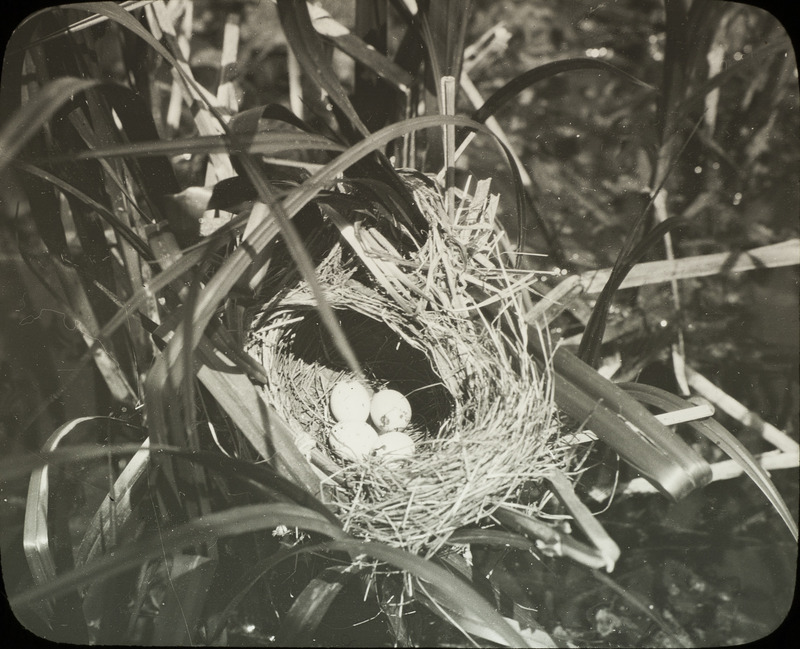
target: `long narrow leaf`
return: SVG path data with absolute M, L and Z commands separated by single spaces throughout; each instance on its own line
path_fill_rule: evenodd
M 181 552 L 183 548 L 203 543 L 210 544 L 223 537 L 270 529 L 283 525 L 321 534 L 338 539 L 346 536 L 339 527 L 334 526 L 318 513 L 294 504 L 273 503 L 269 504 L 244 506 L 210 514 L 200 517 L 171 530 L 161 530 L 159 534 L 145 540 L 116 548 L 112 555 L 107 555 L 68 573 L 58 576 L 44 584 L 29 589 L 11 598 L 11 607 L 17 607 L 41 600 L 57 597 L 74 589 L 120 573 L 151 559 L 163 557 L 165 553 Z
M 97 80 L 90 80 L 71 77 L 63 77 L 50 82 L 41 88 L 25 106 L 13 114 L 0 132 L 0 176 L 23 148 L 50 118 L 67 103 L 73 100 L 74 96 L 101 83 Z
M 616 74 L 637 85 L 653 90 L 653 87 L 621 69 L 600 59 L 580 58 L 572 58 L 548 63 L 530 70 L 517 76 L 491 95 L 481 107 L 472 114 L 472 119 L 481 123 L 494 114 L 509 101 L 531 85 L 560 73 L 576 70 L 598 69 Z
M 796 541 L 798 537 L 798 526 L 785 502 L 771 480 L 769 475 L 741 442 L 724 427 L 711 417 L 703 420 L 688 422 L 691 427 L 718 446 L 731 458 L 739 464 L 748 477 L 758 486 L 781 517 Z M 673 394 L 654 386 L 637 383 L 621 383 L 620 387 L 641 401 L 665 411 L 689 407 L 689 402 Z
M 278 551 L 252 565 L 248 573 L 237 580 L 230 590 L 233 595 L 219 614 L 213 616 L 208 635 L 208 644 L 212 646 L 225 627 L 225 623 L 232 615 L 253 587 L 280 563 L 303 554 L 320 553 L 326 549 L 327 543 L 297 545 L 291 548 Z
M 711 481 L 711 473 L 709 465 L 665 425 L 661 424 L 649 411 L 629 395 L 562 347 L 553 352 L 551 361 L 554 372 L 554 395 L 557 405 L 574 420 L 587 423 L 600 439 L 607 443 L 629 463 L 639 471 L 663 493 L 678 500 Z M 542 363 L 547 357 L 536 331 L 532 331 L 529 340 L 531 351 Z
M 428 560 L 422 559 L 413 554 L 385 545 L 373 542 L 363 542 L 355 540 L 338 540 L 326 544 L 327 549 L 334 551 L 345 551 L 356 557 L 371 557 L 405 570 L 426 584 L 436 584 L 441 603 L 453 610 L 462 612 L 464 616 L 480 621 L 483 626 L 493 631 L 505 643 L 513 647 L 527 646 L 524 640 L 491 605 L 467 584 L 448 571 Z
M 142 238 L 105 206 L 99 203 L 72 185 L 48 172 L 28 164 L 16 162 L 15 167 L 49 182 L 63 191 L 74 196 L 92 208 L 114 229 L 117 234 L 123 238 L 146 260 L 154 260 L 154 255 L 149 245 Z
M 726 273 L 733 273 L 751 270 L 796 265 L 800 265 L 800 239 L 794 238 L 786 241 L 741 251 L 735 251 L 694 256 L 672 260 L 664 260 L 640 263 L 634 266 L 617 288 L 619 289 L 668 282 L 675 279 L 688 279 Z M 588 271 L 571 277 L 569 281 L 581 284 L 586 294 L 599 294 L 610 278 L 611 268 L 594 271 Z M 564 286 L 563 291 L 569 287 L 563 281 L 558 287 Z M 551 301 L 556 297 L 548 294 L 547 299 Z
M 326 11 L 318 5 L 308 5 L 311 18 L 316 31 L 336 47 L 353 58 L 357 62 L 371 70 L 380 77 L 388 81 L 398 89 L 404 92 L 408 91 L 414 80 L 411 74 L 364 41 L 338 22 Z
M 245 153 L 271 155 L 292 151 L 305 150 L 318 151 L 323 150 L 342 151 L 345 147 L 324 137 L 306 133 L 263 132 L 248 134 L 238 133 L 234 136 L 226 135 L 205 135 L 181 138 L 173 140 L 154 140 L 100 147 L 91 150 L 74 152 L 68 155 L 47 157 L 47 161 L 52 164 L 68 163 L 72 161 L 119 157 L 147 157 L 168 155 L 226 153 L 233 155 Z
M 50 472 L 48 464 L 34 469 L 29 481 L 23 530 L 23 547 L 34 582 L 41 585 L 55 576 L 55 563 L 50 550 L 49 522 Z M 113 421 L 111 418 L 93 416 L 78 418 L 65 423 L 52 433 L 43 446 L 44 452 L 54 452 L 69 437 L 75 434 L 84 432 L 85 425 L 99 420 Z
M 643 257 L 647 250 L 671 230 L 684 224 L 684 220 L 677 217 L 673 217 L 659 223 L 644 235 L 641 240 L 635 243 L 634 229 L 626 240 L 625 244 L 620 252 L 607 282 L 598 298 L 589 321 L 582 336 L 578 352 L 578 357 L 591 366 L 596 366 L 599 359 L 600 348 L 605 329 L 608 313 L 615 294 L 621 284 L 634 265 Z M 637 221 L 637 226 L 644 225 L 645 210 Z
M 277 0 L 278 11 L 282 27 L 287 40 L 304 71 L 312 78 L 317 86 L 325 90 L 339 110 L 350 120 L 350 126 L 364 136 L 368 135 L 369 131 L 363 123 L 349 99 L 325 53 L 319 36 L 313 27 L 307 5 L 305 0 Z
M 283 225 L 322 191 L 341 173 L 363 157 L 405 133 L 424 128 L 435 127 L 447 123 L 486 130 L 467 118 L 438 116 L 411 119 L 386 127 L 351 147 L 316 173 L 305 183 L 291 194 L 275 212 Z M 194 307 L 191 336 L 191 341 L 197 341 L 213 316 L 219 303 L 235 285 L 239 277 L 248 271 L 252 261 L 282 230 L 275 219 L 265 219 L 250 234 L 246 241 L 228 257 L 200 294 Z M 160 393 L 170 374 L 174 385 L 183 381 L 181 355 L 186 353 L 186 335 L 180 327 L 148 376 L 146 387 L 148 398 L 147 405 L 156 439 L 160 441 L 168 439 L 166 418 L 167 404 Z M 314 276 L 314 269 L 299 240 L 294 239 L 292 250 L 305 278 L 316 295 L 320 291 Z M 262 198 L 277 207 L 270 195 L 271 191 L 259 173 L 245 156 L 240 159 L 246 167 L 248 175 Z M 324 322 L 334 336 L 340 351 L 350 348 L 334 317 L 329 313 L 330 322 Z M 283 233 L 295 237 L 294 229 L 287 228 Z M 321 309 L 328 304 L 318 298 Z M 351 353 L 344 358 L 351 359 L 355 356 Z
M 308 461 L 299 450 L 293 434 L 275 411 L 265 403 L 248 377 L 231 361 L 205 338 L 200 343 L 198 350 L 199 360 L 205 364 L 198 370 L 197 375 L 217 401 L 258 452 L 272 464 L 279 473 L 290 477 L 308 493 L 318 495 L 320 490 L 319 483 Z

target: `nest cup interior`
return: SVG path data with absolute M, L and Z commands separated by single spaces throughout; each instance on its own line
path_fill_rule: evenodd
M 372 387 L 377 389 L 384 387 L 394 389 L 405 395 L 412 407 L 411 429 L 425 437 L 435 434 L 453 410 L 453 398 L 437 376 L 424 352 L 413 347 L 383 322 L 349 309 L 338 309 L 336 313 L 339 323 L 347 337 Z M 328 331 L 322 324 L 316 311 L 311 310 L 299 323 L 292 325 L 286 332 L 288 343 L 282 352 L 330 377 L 336 377 L 347 371 L 347 365 L 335 346 Z M 328 407 L 327 399 L 321 406 Z

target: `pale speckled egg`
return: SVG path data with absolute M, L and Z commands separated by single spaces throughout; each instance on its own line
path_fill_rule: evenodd
M 413 456 L 415 451 L 415 444 L 412 438 L 407 434 L 401 431 L 392 431 L 378 436 L 373 449 L 377 457 L 387 462 L 407 459 Z
M 330 407 L 333 417 L 338 421 L 366 421 L 369 415 L 371 394 L 365 385 L 357 381 L 352 380 L 337 383 L 331 391 L 330 400 Z
M 332 428 L 329 434 L 329 445 L 340 458 L 354 462 L 363 461 L 372 450 L 378 439 L 378 434 L 371 425 L 363 421 L 349 420 L 336 423 Z
M 410 423 L 412 412 L 410 403 L 400 392 L 390 389 L 385 389 L 377 392 L 372 396 L 370 407 L 370 415 L 373 423 L 378 431 L 382 433 L 405 428 Z

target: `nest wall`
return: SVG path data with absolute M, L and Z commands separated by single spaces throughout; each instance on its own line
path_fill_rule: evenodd
M 269 379 L 262 395 L 293 428 L 298 446 L 308 457 L 325 457 L 320 474 L 324 497 L 352 534 L 424 554 L 435 554 L 455 529 L 487 519 L 498 506 L 515 503 L 522 487 L 570 461 L 562 447 L 554 443 L 559 427 L 548 378 L 527 353 L 527 329 L 516 319 L 522 308 L 510 274 L 499 263 L 497 254 L 485 254 L 492 242 L 485 229 L 471 226 L 458 245 L 444 245 L 455 231 L 442 225 L 441 195 L 425 187 L 424 197 L 415 192 L 429 217 L 431 229 L 428 239 L 412 258 L 415 264 L 385 262 L 392 242 L 381 238 L 382 279 L 363 271 L 364 254 L 375 254 L 366 245 L 358 250 L 364 240 L 333 244 L 317 267 L 318 280 L 362 366 L 363 376 L 373 389 L 392 388 L 408 396 L 414 416 L 406 432 L 416 441 L 416 451 L 411 458 L 389 462 L 373 455 L 358 463 L 341 460 L 328 444 L 328 433 L 335 422 L 329 410 L 330 391 L 338 381 L 353 378 L 317 315 L 312 293 L 304 281 L 287 282 L 262 306 L 253 321 L 249 351 L 266 367 Z M 464 289 L 463 277 L 468 275 L 494 287 L 500 315 L 490 321 L 477 307 L 466 311 L 455 307 L 475 302 Z M 392 294 L 416 286 L 420 297 L 413 309 Z M 474 245 L 478 232 L 484 250 Z M 485 196 L 480 205 L 485 214 L 488 202 Z M 470 255 L 463 254 L 467 244 L 472 246 Z

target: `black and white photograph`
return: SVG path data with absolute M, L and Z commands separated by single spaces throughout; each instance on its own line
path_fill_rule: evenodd
M 706 0 L 104 0 L 93 2 L 8 3 L 0 75 L 0 548 L 6 637 L 24 646 L 180 646 L 655 648 L 796 646 L 800 427 L 800 88 L 791 5 Z

